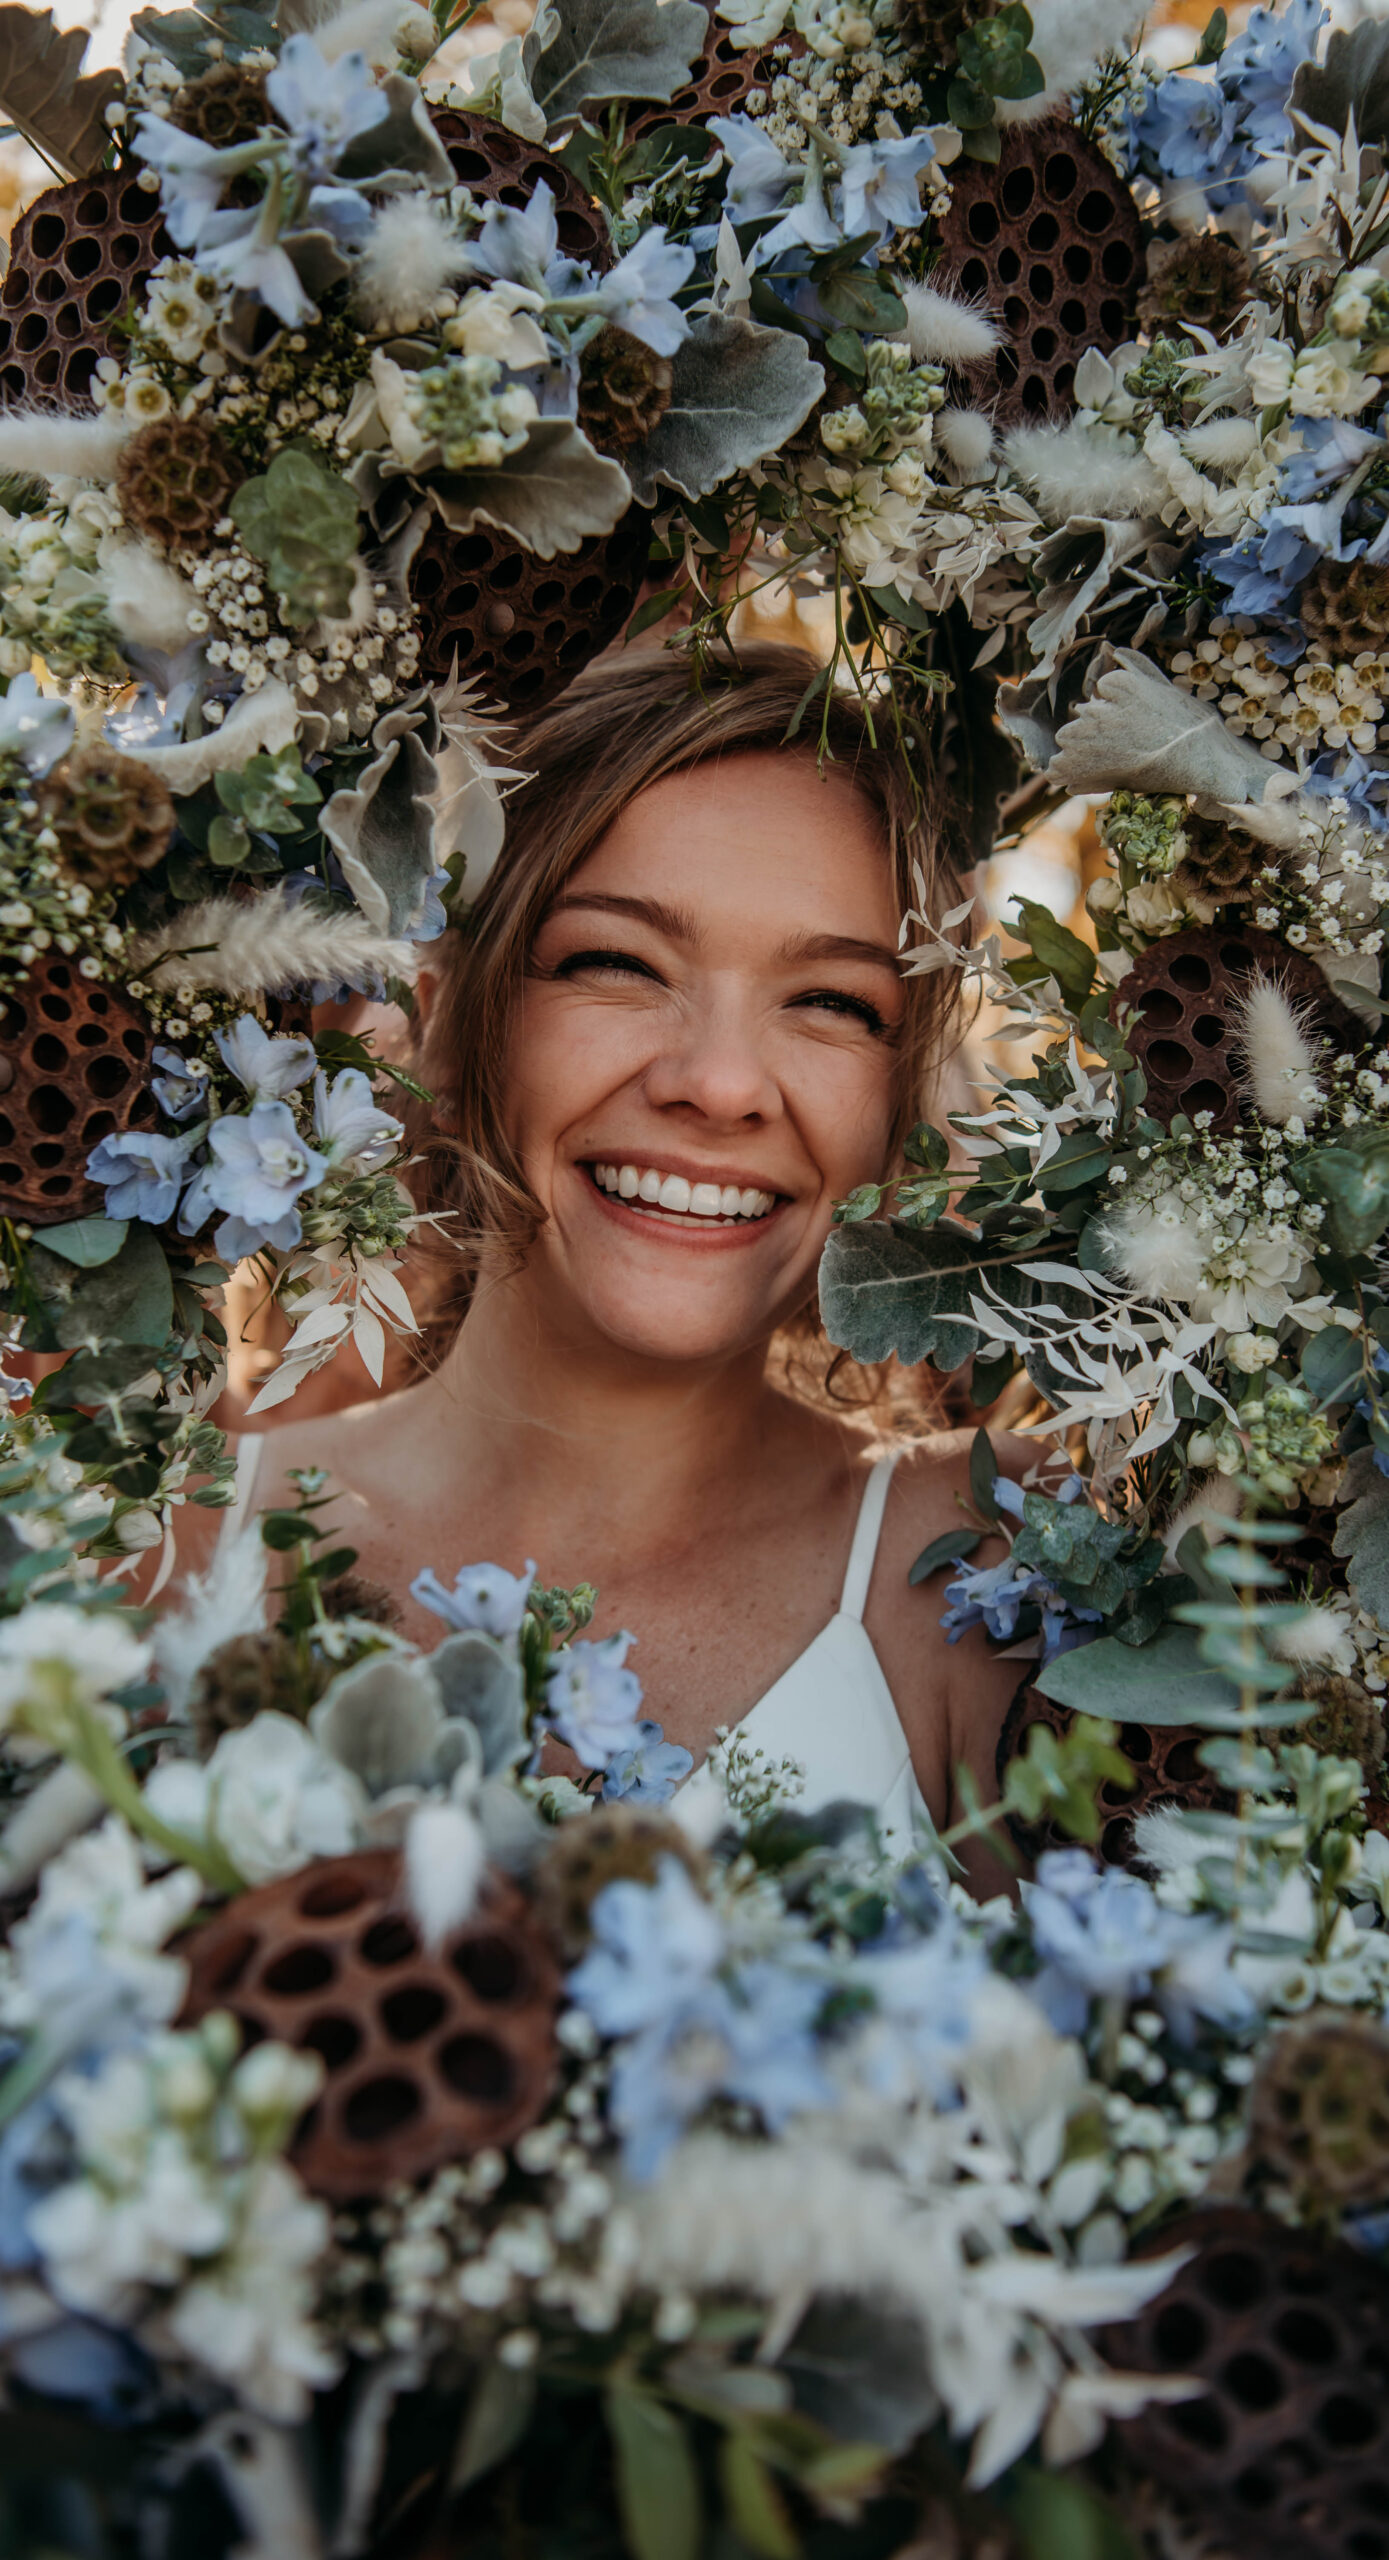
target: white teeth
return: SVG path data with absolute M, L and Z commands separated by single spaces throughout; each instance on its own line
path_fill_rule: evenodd
M 776 1206 L 776 1193 L 705 1181 L 691 1183 L 686 1177 L 674 1173 L 663 1176 L 655 1169 L 595 1160 L 590 1169 L 599 1188 L 628 1202 L 638 1201 L 673 1216 L 714 1220 L 760 1219 Z

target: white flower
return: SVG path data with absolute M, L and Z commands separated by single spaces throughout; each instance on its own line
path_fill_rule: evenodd
M 71 1702 L 90 1704 L 146 1676 L 151 1646 L 135 1633 L 128 1618 L 115 1612 L 82 1610 L 63 1602 L 38 1602 L 0 1623 L 0 1732 L 21 1717 L 30 1722 L 66 1712 Z
M 1308 348 L 1299 358 L 1292 374 L 1289 395 L 1298 413 L 1313 418 L 1356 415 L 1378 393 L 1380 386 L 1376 377 L 1349 367 L 1332 347 Z
M 131 371 L 126 380 L 124 406 L 126 414 L 138 420 L 141 425 L 151 424 L 168 416 L 172 407 L 171 397 L 166 387 L 152 371 L 141 368 Z
M 1280 407 L 1288 399 L 1297 352 L 1283 340 L 1269 340 L 1258 353 L 1248 357 L 1244 368 L 1250 394 L 1258 408 Z
M 539 304 L 539 297 L 523 286 L 504 281 L 487 288 L 474 287 L 464 295 L 455 314 L 446 323 L 442 333 L 445 343 L 469 355 L 492 356 L 516 372 L 549 361 L 549 350 L 543 334 L 530 313 Z
M 233 2386 L 250 2405 L 273 2419 L 290 2423 L 304 2416 L 311 2393 L 334 2382 L 339 2362 L 312 2328 L 313 2272 L 330 2239 L 327 2209 L 305 2193 L 293 2171 L 280 2159 L 270 2159 L 254 2170 L 233 2245 L 207 2274 L 184 2286 L 162 2325 L 183 2352 Z
M 146 1800 L 160 1818 L 193 1836 L 219 1845 L 249 1885 L 293 1872 L 314 1858 L 341 1855 L 359 1844 L 365 1829 L 368 1802 L 360 1783 L 291 1718 L 270 1710 L 239 1729 L 223 1735 L 205 1766 L 182 1760 L 162 1761 L 146 1783 Z
M 164 2024 L 180 2007 L 188 1978 L 181 1958 L 160 1952 L 196 1907 L 201 1895 L 200 1879 L 187 1868 L 174 1869 L 153 1881 L 147 1880 L 137 1844 L 124 1823 L 112 1815 L 98 1829 L 70 1842 L 44 1866 L 36 1899 L 11 1932 L 12 1971 L 0 1987 L 0 2022 L 19 2030 L 46 2029 L 71 2043 L 117 2023 L 115 2007 L 149 2025 Z M 105 2014 L 89 2015 L 92 1989 L 104 2005 Z
M 1224 1345 L 1224 1356 L 1228 1365 L 1243 1375 L 1255 1375 L 1276 1361 L 1279 1355 L 1279 1344 L 1273 1335 L 1255 1332 L 1241 1332 L 1230 1337 Z

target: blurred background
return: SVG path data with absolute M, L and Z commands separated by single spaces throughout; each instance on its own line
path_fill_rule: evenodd
M 1091 803 L 1077 798 L 1020 831 L 984 867 L 978 882 L 984 929 L 995 924 L 1004 932 L 1015 898 L 1035 899 L 1090 939 L 1083 894 L 1103 865 Z M 285 1328 L 275 1311 L 264 1308 L 260 1284 L 248 1265 L 229 1289 L 228 1329 L 232 1344 L 228 1391 L 216 1418 L 236 1430 L 260 1379 L 274 1365 Z M 433 59 L 426 79 L 466 79 L 466 62 L 529 27 L 536 0 L 493 0 Z M 119 62 L 137 0 L 49 0 L 59 27 L 84 26 L 91 38 L 85 69 Z M 1144 30 L 1143 47 L 1164 69 L 1188 61 L 1216 0 L 1158 0 Z M 0 254 L 18 214 L 54 179 L 24 142 L 0 140 Z M 300 1388 L 291 1407 L 296 1419 L 377 1393 L 350 1347 Z M 981 1017 L 951 1072 L 952 1092 L 942 1098 L 941 1108 L 975 1108 L 976 1078 L 1003 1065 L 997 1022 Z M 822 644 L 815 607 L 765 610 L 743 605 L 739 618 L 750 636 L 788 640 L 828 656 L 828 633 Z M 358 1003 L 324 1017 L 374 1032 L 380 1049 L 402 1044 L 406 1027 L 394 1010 Z M 1389 15 L 1389 0 L 1328 0 L 1333 23 L 1350 25 L 1362 17 Z M 1252 0 L 1235 0 L 1228 8 L 1231 35 L 1237 33 L 1250 16 Z M 387 1368 L 386 1388 L 406 1382 L 408 1368 Z M 271 1426 L 290 1415 L 286 1406 L 265 1419 Z

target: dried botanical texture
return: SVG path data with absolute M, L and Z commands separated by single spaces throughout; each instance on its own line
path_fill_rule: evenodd
M 504 1877 L 489 1872 L 473 1916 L 429 1954 L 404 1907 L 400 1857 L 392 1851 L 372 1850 L 320 1862 L 234 1899 L 187 1944 L 190 1981 L 183 2022 L 193 2024 L 214 2008 L 231 2010 L 251 2042 L 267 2036 L 323 2057 L 323 2092 L 296 2134 L 290 2155 L 311 2191 L 343 2203 L 485 2149 L 504 2148 L 540 2116 L 549 2100 L 558 2063 L 555 2023 L 561 1977 L 552 1949 L 522 1892 Z
M 615 639 L 637 602 L 646 567 L 651 519 L 633 505 L 611 534 L 587 536 L 574 551 L 547 561 L 516 548 L 511 537 L 480 522 L 468 536 L 454 533 L 435 517 L 411 565 L 409 584 L 422 629 L 421 674 L 430 683 L 446 683 L 456 662 L 459 680 L 480 686 L 485 700 L 515 712 L 537 710 L 557 696 L 574 675 Z
M 689 126 L 705 125 L 711 116 L 742 113 L 751 90 L 767 88 L 778 70 L 785 67 L 787 49 L 797 55 L 806 49 L 789 27 L 779 41 L 781 60 L 774 59 L 774 49 L 746 50 L 734 46 L 730 30 L 721 24 L 711 10 L 709 33 L 698 61 L 692 67 L 688 81 L 668 101 L 635 101 L 627 110 L 625 129 L 628 143 L 674 123 Z
M 11 404 L 27 399 L 85 400 L 99 359 L 124 352 L 116 326 L 160 258 L 177 253 L 163 226 L 160 198 L 143 191 L 133 174 L 110 171 L 43 193 L 14 226 L 0 297 L 0 395 Z
M 1362 652 L 1380 652 L 1389 640 L 1389 565 L 1349 561 L 1320 560 L 1299 591 L 1298 608 L 1309 648 L 1335 662 L 1350 660 Z
M 1134 1853 L 1133 1826 L 1136 1817 L 1162 1805 L 1231 1810 L 1232 1802 L 1197 1758 L 1203 1735 L 1199 1729 L 1125 1723 L 1118 1741 L 1132 1768 L 1134 1784 L 1128 1791 L 1107 1779 L 1098 1791 L 1097 1802 L 1103 1826 L 1096 1848 L 1107 1865 L 1129 1865 Z M 1009 1763 L 1026 1751 L 1029 1730 L 1040 1722 L 1062 1738 L 1072 1730 L 1076 1716 L 1034 1688 L 1026 1675 L 1011 1704 L 999 1738 L 996 1765 L 1000 1789 Z M 1045 1818 L 1032 1825 L 1010 1816 L 1008 1829 L 1021 1854 L 1033 1861 L 1045 1851 L 1074 1847 L 1073 1837 Z
M 1218 905 L 1244 903 L 1253 896 L 1257 872 L 1270 860 L 1268 848 L 1246 830 L 1232 823 L 1187 816 L 1182 820 L 1182 832 L 1187 849 L 1173 876 L 1174 885 L 1185 895 Z
M 1234 242 L 1218 236 L 1199 234 L 1155 244 L 1149 252 L 1147 280 L 1138 299 L 1138 318 L 1154 331 L 1166 324 L 1199 324 L 1220 338 L 1235 321 L 1251 290 L 1252 272 L 1247 256 Z
M 1355 1677 L 1333 1672 L 1298 1670 L 1297 1692 L 1317 1710 L 1298 1736 L 1320 1752 L 1356 1759 L 1372 1785 L 1386 1757 L 1386 1734 L 1382 1710 L 1372 1693 Z
M 1264 2052 L 1250 2101 L 1250 2148 L 1256 2160 L 1315 2209 L 1376 2205 L 1389 2199 L 1389 2032 L 1375 2019 L 1346 2012 L 1317 2010 L 1286 2025 Z
M 1282 989 L 1290 1001 L 1305 1010 L 1312 1028 L 1342 1046 L 1359 1044 L 1364 1032 L 1333 995 L 1317 965 L 1270 934 L 1241 926 L 1237 929 L 1198 928 L 1183 931 L 1152 944 L 1121 980 L 1109 1008 L 1115 1025 L 1129 1008 L 1137 1013 L 1126 1039 L 1149 1084 L 1145 1109 L 1166 1126 L 1177 1113 L 1211 1112 L 1214 1134 L 1229 1134 L 1245 1108 L 1243 1064 L 1236 1040 L 1249 981 L 1257 971 Z
M 587 1819 L 562 1825 L 536 1879 L 537 1908 L 565 1958 L 578 1959 L 589 1942 L 592 1903 L 607 1884 L 621 1879 L 647 1884 L 655 1882 L 663 1859 L 674 1855 L 696 1879 L 702 1870 L 698 1853 L 681 1830 L 660 1815 L 618 1805 L 598 1807 Z
M 222 60 L 179 89 L 170 108 L 170 121 L 217 149 L 251 139 L 270 118 L 264 72 Z
M 1389 2545 L 1389 2414 L 1382 2379 L 1389 2353 L 1389 2277 L 1363 2254 L 1251 2211 L 1220 2208 L 1196 2211 L 1163 2228 L 1157 2248 L 1195 2252 L 1164 2292 L 1135 2318 L 1104 2333 L 1102 2350 L 1121 2370 L 1192 2376 L 1203 2387 L 1198 2397 L 1150 2408 L 1117 2431 L 1129 2461 L 1188 2499 L 1206 2529 L 1247 2560 L 1381 2560 Z
M 321 1587 L 320 1595 L 327 1617 L 337 1620 L 351 1617 L 389 1628 L 400 1626 L 402 1611 L 386 1585 L 349 1571 Z
M 1075 365 L 1090 346 L 1107 352 L 1130 336 L 1141 265 L 1139 218 L 1130 193 L 1098 148 L 1067 123 L 1050 120 L 1004 129 L 998 165 L 960 159 L 951 168 L 951 205 L 940 226 L 942 256 L 931 282 L 1001 317 L 1007 336 L 990 360 L 969 369 L 971 406 L 994 400 L 1001 424 L 1063 414 L 1072 407 Z
M 204 549 L 244 475 L 238 461 L 213 427 L 200 420 L 169 417 L 144 426 L 124 445 L 117 471 L 117 493 L 124 518 L 135 532 L 155 538 L 171 548 Z
M 480 204 L 500 203 L 522 211 L 528 206 L 537 183 L 545 182 L 553 196 L 559 248 L 565 255 L 606 269 L 614 260 L 607 223 L 572 172 L 544 148 L 523 140 L 491 117 L 452 108 L 432 107 L 430 118 L 459 183 L 467 187 Z M 660 121 L 674 121 L 674 106 L 660 108 Z
M 248 1723 L 259 1713 L 272 1710 L 302 1720 L 331 1676 L 331 1669 L 302 1662 L 294 1643 L 283 1634 L 273 1631 L 235 1636 L 216 1649 L 201 1666 L 191 1694 L 188 1710 L 200 1754 L 209 1757 L 221 1735 Z
M 59 764 L 42 784 L 38 796 L 42 819 L 56 834 L 64 865 L 81 880 L 103 889 L 123 889 L 164 856 L 175 828 L 175 807 L 162 781 L 142 762 L 100 742 L 77 749 Z
M 155 1125 L 158 1108 L 146 1082 L 153 1037 L 144 1015 L 113 988 L 81 977 L 76 961 L 46 952 L 0 1003 L 0 1215 L 26 1218 L 39 1227 L 103 1209 L 103 1192 L 86 1179 L 85 1165 L 92 1148 L 107 1134 Z
M 625 330 L 609 325 L 602 329 L 585 350 L 581 360 L 578 399 L 578 422 L 597 449 L 619 456 L 651 435 L 669 408 L 673 376 L 672 364 Z

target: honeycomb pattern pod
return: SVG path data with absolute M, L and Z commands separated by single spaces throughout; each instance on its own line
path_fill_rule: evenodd
M 1202 1729 L 1123 1723 L 1117 1741 L 1134 1771 L 1134 1786 L 1127 1790 L 1106 1779 L 1097 1798 L 1103 1825 L 1097 1852 L 1108 1865 L 1127 1865 L 1133 1857 L 1132 1825 L 1137 1816 L 1162 1803 L 1202 1809 L 1232 1809 L 1232 1802 L 1197 1758 L 1198 1745 L 1206 1738 Z M 1040 1722 L 1062 1738 L 1074 1728 L 1075 1712 L 1049 1699 L 1026 1678 L 1016 1693 L 1001 1730 L 995 1761 L 1000 1790 L 1010 1762 L 1026 1751 L 1028 1731 Z M 1047 1851 L 1075 1847 L 1074 1839 L 1045 1818 L 1032 1825 L 1010 1816 L 1008 1829 L 1021 1854 L 1031 1861 Z
M 71 407 L 87 400 L 98 360 L 121 351 L 112 327 L 159 260 L 176 252 L 163 227 L 159 195 L 146 192 L 129 171 L 103 173 L 44 192 L 15 224 L 8 267 L 0 291 L 0 394 L 6 402 L 36 400 Z
M 1252 928 L 1224 930 L 1202 926 L 1154 942 L 1122 977 L 1109 1008 L 1115 1026 L 1126 1008 L 1137 1009 L 1127 1045 L 1147 1078 L 1146 1112 L 1167 1126 L 1178 1113 L 1211 1112 L 1214 1134 L 1227 1134 L 1242 1116 L 1241 1067 L 1235 1044 L 1239 1009 L 1246 982 L 1256 971 L 1280 985 L 1296 1004 L 1309 1007 L 1315 1028 L 1340 1047 L 1361 1045 L 1365 1030 L 1333 994 L 1318 965 L 1273 936 Z
M 559 1968 L 553 1949 L 518 1887 L 494 1872 L 488 1876 L 475 1916 L 436 1952 L 426 1952 L 404 1905 L 399 1854 L 377 1849 L 321 1862 L 237 1897 L 190 1942 L 185 2024 L 219 2008 L 233 2012 L 249 2045 L 267 2038 L 320 2054 L 326 2074 L 323 2090 L 296 2132 L 290 2155 L 310 2190 L 339 2203 L 377 2192 L 394 2181 L 419 2178 L 481 2149 L 506 2146 L 543 2113 L 555 2078 Z
M 85 1178 L 89 1152 L 105 1135 L 154 1126 L 159 1115 L 146 1078 L 154 1039 L 145 1017 L 125 996 L 108 985 L 82 977 L 74 960 L 46 954 L 0 1000 L 0 1214 L 24 1219 L 39 1227 L 102 1210 L 103 1193 Z
M 1176 2491 L 1240 2560 L 1389 2560 L 1389 2276 L 1366 2256 L 1253 2211 L 1222 2207 L 1192 2213 L 1165 2227 L 1154 2247 L 1195 2251 L 1165 2291 L 1134 2321 L 1113 2327 L 1102 2340 L 1105 2354 L 1121 2369 L 1191 2376 L 1205 2386 L 1198 2397 L 1150 2408 L 1117 2431 L 1137 2468 Z
M 650 517 L 632 506 L 611 534 L 588 536 L 575 550 L 548 561 L 516 547 L 510 537 L 479 522 L 470 535 L 453 534 L 437 517 L 432 520 L 410 568 L 410 591 L 422 618 L 422 675 L 433 683 L 446 681 L 456 654 L 459 678 L 480 682 L 487 698 L 514 712 L 538 710 L 558 695 L 575 675 L 617 637 L 638 600 L 647 562 Z
M 435 107 L 429 115 L 460 184 L 467 186 L 479 203 L 500 203 L 521 211 L 528 206 L 537 184 L 545 181 L 555 199 L 557 232 L 563 254 L 604 269 L 614 262 L 607 225 L 601 211 L 567 167 L 542 147 L 526 142 L 495 119 L 467 111 Z
M 950 169 L 952 202 L 938 229 L 942 259 L 931 280 L 970 300 L 982 300 L 1007 333 L 993 356 L 967 370 L 971 398 L 994 401 L 1001 424 L 1035 421 L 1066 413 L 1074 406 L 1074 375 L 1079 358 L 1092 346 L 1105 353 L 1130 337 L 1143 269 L 1139 218 L 1128 189 L 1097 147 L 1068 124 L 1049 120 L 1004 128 L 997 165 L 960 158 Z

